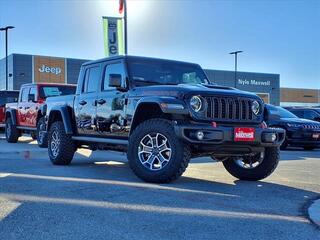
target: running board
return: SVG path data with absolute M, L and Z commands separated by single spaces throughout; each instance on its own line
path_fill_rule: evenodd
M 73 136 L 72 139 L 78 141 L 84 141 L 100 143 L 112 144 L 119 145 L 128 145 L 128 140 L 117 139 L 103 138 L 89 137 Z
M 15 127 L 20 130 L 35 131 L 37 131 L 37 128 L 29 127 L 19 126 Z

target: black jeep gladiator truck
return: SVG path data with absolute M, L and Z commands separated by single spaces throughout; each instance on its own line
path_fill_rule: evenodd
M 46 105 L 46 122 L 48 138 L 48 156 L 54 165 L 69 165 L 77 149 L 82 147 L 91 149 L 125 151 L 127 155 L 130 167 L 137 176 L 143 180 L 149 182 L 163 183 L 172 181 L 180 177 L 187 168 L 190 158 L 202 156 L 211 156 L 214 160 L 221 161 L 228 172 L 237 178 L 247 180 L 260 180 L 270 175 L 275 169 L 279 160 L 279 147 L 285 138 L 285 131 L 280 129 L 268 128 L 263 120 L 263 102 L 258 96 L 232 88 L 209 84 L 203 69 L 197 64 L 168 60 L 129 56 L 119 56 L 88 62 L 83 64 L 80 71 L 77 88 L 75 95 L 48 98 Z

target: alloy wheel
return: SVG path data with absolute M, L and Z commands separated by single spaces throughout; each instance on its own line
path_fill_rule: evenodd
M 172 151 L 170 144 L 167 138 L 163 134 L 157 133 L 151 133 L 146 135 L 145 135 L 140 142 L 139 146 L 138 147 L 138 156 L 140 161 L 143 166 L 150 170 L 154 171 L 158 171 L 162 169 L 168 164 L 171 159 Z
M 259 166 L 262 162 L 264 158 L 264 151 L 253 156 L 243 157 L 235 159 L 234 160 L 237 165 L 245 169 L 253 169 Z
M 57 131 L 53 131 L 51 138 L 51 144 L 50 142 L 51 152 L 54 157 L 56 157 L 58 155 L 59 151 L 60 141 L 60 137 L 58 132 Z

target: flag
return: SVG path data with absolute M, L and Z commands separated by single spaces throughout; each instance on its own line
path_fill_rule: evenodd
M 105 56 L 108 57 L 118 55 L 123 55 L 125 54 L 124 45 L 123 22 L 123 18 L 107 17 L 103 17 L 103 32 L 104 42 Z
M 124 9 L 124 1 L 126 0 L 119 0 L 119 13 L 122 14 Z

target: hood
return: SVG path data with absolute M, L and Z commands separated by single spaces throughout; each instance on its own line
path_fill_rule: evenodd
M 152 85 L 140 87 L 136 87 L 132 89 L 132 94 L 136 96 L 165 96 L 182 97 L 186 95 L 203 95 L 201 94 L 210 95 L 216 95 L 231 96 L 235 95 L 241 97 L 246 97 L 251 98 L 260 99 L 258 96 L 252 93 L 239 90 L 234 88 L 215 85 L 203 84 L 180 84 L 176 85 Z
M 282 118 L 280 119 L 288 123 L 303 124 L 313 124 L 320 125 L 320 123 L 316 121 L 308 120 L 310 119 L 296 118 Z

